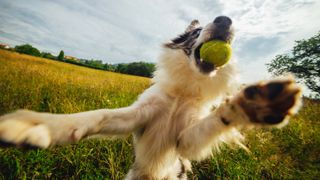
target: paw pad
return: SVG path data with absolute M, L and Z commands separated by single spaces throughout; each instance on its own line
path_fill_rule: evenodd
M 243 94 L 239 99 L 239 104 L 249 118 L 251 122 L 258 123 L 273 125 L 278 124 L 282 122 L 290 115 L 294 114 L 298 108 L 301 100 L 301 89 L 295 84 L 293 80 L 289 79 L 290 80 L 280 80 L 263 83 L 252 85 L 244 89 Z

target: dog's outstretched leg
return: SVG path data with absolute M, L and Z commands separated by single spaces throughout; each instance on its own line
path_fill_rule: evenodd
M 120 135 L 129 134 L 138 128 L 152 117 L 156 112 L 157 107 L 155 107 L 159 102 L 154 98 L 145 99 L 145 102 L 138 102 L 129 107 L 117 109 L 103 109 L 91 111 L 72 114 L 59 114 L 41 113 L 25 110 L 21 110 L 0 117 L 0 145 L 5 146 L 13 145 L 17 146 L 21 146 L 45 148 L 58 144 L 74 143 L 85 137 L 96 134 Z
M 239 128 L 269 126 L 281 126 L 287 121 L 289 117 L 296 113 L 300 106 L 301 102 L 301 92 L 300 87 L 297 86 L 292 79 L 288 78 L 289 79 L 275 80 L 267 82 L 263 82 L 253 85 L 247 87 L 232 99 L 228 100 L 219 107 L 207 117 L 192 127 L 182 132 L 179 137 L 177 144 L 177 147 L 182 156 L 192 159 L 199 159 L 204 157 L 211 151 L 210 149 L 214 142 L 220 141 L 219 138 L 224 133 L 229 132 L 235 128 Z

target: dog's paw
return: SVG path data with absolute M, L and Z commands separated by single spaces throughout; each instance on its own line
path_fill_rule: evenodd
M 51 144 L 51 140 L 49 128 L 44 124 L 39 121 L 35 116 L 35 113 L 31 111 L 21 110 L 19 111 L 5 115 L 0 117 L 0 146 L 14 146 L 26 148 L 47 148 Z
M 275 80 L 261 83 L 249 86 L 244 89 L 236 99 L 236 102 L 243 111 L 248 118 L 250 122 L 254 124 L 267 125 L 278 125 L 285 124 L 290 116 L 294 115 L 298 110 L 301 104 L 302 99 L 301 96 L 301 88 L 295 83 L 293 79 L 287 78 L 288 79 Z

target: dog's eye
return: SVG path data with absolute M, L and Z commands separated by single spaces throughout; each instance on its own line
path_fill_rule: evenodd
M 199 37 L 197 36 L 199 36 L 202 29 L 199 28 L 195 30 L 190 34 L 193 36 Z

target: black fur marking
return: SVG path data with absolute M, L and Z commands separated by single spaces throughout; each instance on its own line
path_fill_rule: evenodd
M 176 38 L 175 38 L 171 41 L 176 44 L 178 44 L 182 43 L 187 40 L 190 40 L 190 37 L 195 38 L 197 38 L 199 36 L 202 29 L 203 28 L 197 28 L 193 30 L 192 31 L 186 32 L 185 33 L 180 35 Z
M 0 147 L 7 148 L 11 147 L 15 147 L 22 148 L 24 150 L 32 150 L 39 149 L 39 147 L 25 143 L 20 144 L 16 144 L 9 142 L 1 140 L 0 141 Z
M 145 127 L 141 127 L 143 128 L 138 129 L 135 133 L 137 137 L 139 137 L 143 136 L 144 133 L 146 128 Z
M 229 125 L 230 123 L 230 121 L 223 117 L 221 117 L 221 120 L 225 125 Z
M 178 139 L 176 143 L 176 147 L 178 148 L 180 144 L 180 140 Z
M 186 54 L 186 55 L 190 56 L 192 52 L 192 50 L 191 52 L 192 47 L 196 41 L 196 40 L 200 34 L 202 28 L 196 28 L 196 29 L 186 32 L 185 33 L 180 35 L 176 38 L 175 38 L 168 43 L 164 44 L 165 47 L 173 49 L 183 49 L 183 50 Z
M 197 65 L 199 66 L 201 71 L 204 73 L 209 73 L 215 69 L 215 68 L 214 64 L 204 61 L 202 61 Z
M 265 123 L 272 124 L 277 124 L 283 121 L 284 117 L 283 115 L 268 115 L 264 117 L 263 120 Z
M 179 179 L 184 178 L 182 177 L 186 174 L 186 170 L 184 165 L 182 161 L 180 160 L 179 159 L 181 167 L 180 173 L 179 171 L 177 178 L 178 176 Z
M 187 49 L 183 49 L 185 53 L 185 54 L 189 56 L 192 52 L 190 48 L 185 48 Z
M 15 144 L 1 140 L 0 141 L 0 147 L 5 147 L 3 148 L 11 147 L 15 146 Z
M 171 41 L 175 44 L 179 44 L 182 43 L 187 40 L 190 35 L 190 32 L 186 32 L 188 33 L 185 33 L 181 35 L 180 35 Z
M 22 148 L 25 150 L 32 150 L 41 149 L 37 146 L 35 146 L 27 143 L 23 143 L 20 145 L 18 146 Z
M 200 58 L 201 60 L 200 55 L 200 48 L 201 48 L 203 44 L 199 44 L 201 45 L 198 45 L 198 48 L 197 46 L 194 52 L 194 57 L 196 61 L 197 64 L 200 64 L 201 62 Z

